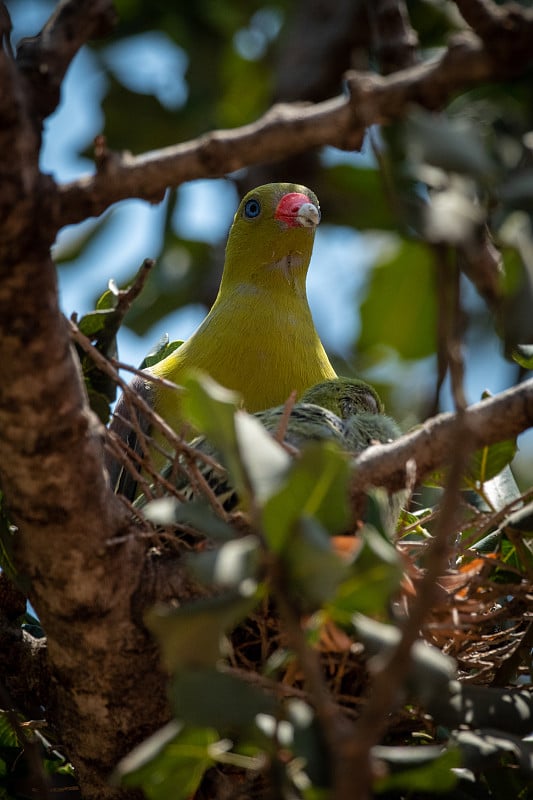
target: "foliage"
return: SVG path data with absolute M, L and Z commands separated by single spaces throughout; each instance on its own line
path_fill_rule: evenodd
M 186 562 L 201 588 L 199 597 L 176 608 L 156 607 L 145 619 L 159 643 L 165 665 L 171 674 L 169 694 L 176 721 L 155 734 L 120 763 L 115 778 L 128 785 L 141 785 L 150 798 L 168 798 L 168 787 L 182 774 L 178 798 L 200 791 L 205 771 L 230 768 L 244 771 L 252 791 L 255 775 L 266 775 L 279 796 L 309 795 L 328 786 L 330 765 L 323 745 L 321 725 L 310 702 L 275 693 L 273 680 L 289 683 L 295 675 L 290 645 L 291 619 L 286 617 L 286 602 L 305 620 L 307 652 L 328 662 L 332 640 L 346 658 L 354 641 L 362 642 L 369 657 L 388 654 L 401 638 L 399 616 L 390 612 L 405 590 L 405 559 L 413 546 L 426 545 L 432 538 L 424 524 L 426 513 L 403 514 L 399 523 L 400 549 L 393 547 L 394 530 L 387 528 L 387 498 L 378 493 L 370 497 L 365 524 L 351 540 L 347 558 L 343 547 L 351 519 L 346 503 L 349 473 L 345 454 L 328 443 L 312 444 L 294 463 L 255 421 L 238 410 L 232 397 L 202 376 L 188 379 L 188 413 L 197 426 L 214 436 L 220 456 L 241 496 L 241 512 L 249 522 L 249 534 L 217 537 L 206 551 L 202 535 Z M 477 687 L 459 683 L 456 661 L 420 641 L 415 646 L 406 685 L 410 701 L 430 710 L 435 726 L 429 730 L 416 713 L 408 737 L 375 747 L 375 756 L 387 765 L 387 777 L 376 778 L 374 791 L 387 797 L 403 797 L 406 792 L 453 797 L 458 790 L 468 797 L 470 776 L 476 775 L 487 787 L 487 797 L 493 797 L 493 769 L 497 761 L 504 772 L 519 764 L 523 781 L 531 781 L 530 745 L 524 737 L 530 728 L 533 706 L 526 692 L 517 702 L 516 715 L 509 710 L 509 690 L 485 689 L 489 696 L 476 694 Z M 496 487 L 515 451 L 496 446 L 480 453 L 471 463 L 465 488 L 483 505 L 483 513 L 473 504 L 461 536 L 467 544 L 456 565 L 459 591 L 450 591 L 448 603 L 460 603 L 464 586 L 460 573 L 480 574 L 480 559 L 468 554 L 481 544 L 480 517 L 490 519 L 521 497 L 515 484 L 508 479 Z M 533 568 L 529 551 L 510 531 L 510 514 L 505 514 L 498 528 L 490 590 L 482 583 L 483 591 L 505 602 L 497 582 L 516 581 Z M 247 621 L 263 614 L 271 619 L 269 638 L 262 642 L 263 656 L 253 664 L 255 680 L 240 667 L 245 646 Z M 192 518 L 198 531 L 212 529 L 212 510 L 197 505 Z M 170 504 L 154 518 L 166 528 L 176 524 L 176 505 Z M 335 667 L 337 684 L 349 672 L 346 664 Z M 289 650 L 282 637 L 271 635 L 279 627 L 289 638 Z M 462 729 L 466 725 L 473 731 L 468 737 Z M 512 564 L 514 577 L 504 572 Z

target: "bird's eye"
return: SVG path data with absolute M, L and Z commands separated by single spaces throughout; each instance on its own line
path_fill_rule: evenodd
M 245 203 L 244 211 L 245 217 L 250 218 L 254 218 L 259 215 L 261 210 L 261 206 L 258 200 L 254 199 L 250 199 Z

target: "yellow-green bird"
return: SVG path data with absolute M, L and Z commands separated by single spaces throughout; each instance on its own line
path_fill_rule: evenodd
M 383 405 L 379 396 L 372 386 L 359 379 L 340 377 L 335 379 L 320 382 L 302 394 L 301 401 L 294 405 L 288 417 L 284 406 L 278 406 L 255 413 L 256 417 L 270 434 L 277 435 L 281 426 L 284 442 L 299 450 L 311 442 L 333 442 L 346 451 L 357 454 L 375 443 L 385 443 L 396 439 L 400 434 L 400 429 L 394 420 L 383 413 Z M 217 449 L 205 436 L 198 436 L 190 444 L 200 453 L 196 465 L 226 510 L 232 510 L 238 503 L 238 497 L 227 475 L 205 463 L 201 456 L 205 454 L 219 463 L 224 462 Z M 187 499 L 193 499 L 198 489 L 179 473 L 176 479 L 176 485 Z M 171 479 L 174 467 L 170 462 L 162 471 L 163 478 Z M 143 496 L 135 504 L 140 508 L 147 503 Z
M 289 183 L 272 183 L 253 189 L 241 201 L 228 236 L 224 268 L 218 295 L 206 318 L 193 335 L 171 354 L 147 371 L 178 384 L 189 369 L 201 369 L 222 385 L 239 393 L 247 410 L 253 413 L 283 403 L 294 390 L 299 396 L 309 387 L 323 380 L 335 378 L 336 374 L 327 356 L 314 325 L 306 294 L 306 278 L 312 251 L 315 230 L 321 218 L 317 196 L 305 186 Z M 131 384 L 177 432 L 183 423 L 178 393 L 136 377 Z M 135 449 L 136 437 L 129 423 L 123 421 L 129 417 L 126 403 L 120 399 L 110 428 Z M 131 497 L 134 488 L 119 485 L 120 466 L 110 457 L 108 467 L 113 488 Z M 153 452 L 155 466 L 161 468 L 164 459 Z

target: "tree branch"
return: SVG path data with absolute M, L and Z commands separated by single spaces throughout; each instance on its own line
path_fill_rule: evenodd
M 158 203 L 166 188 L 200 177 L 219 177 L 251 164 L 274 160 L 327 144 L 343 149 L 358 149 L 367 126 L 376 123 L 388 123 L 401 118 L 413 102 L 430 109 L 441 109 L 454 93 L 489 79 L 521 74 L 533 61 L 533 48 L 523 52 L 521 59 L 497 61 L 478 38 L 470 33 L 455 37 L 441 56 L 385 77 L 359 72 L 347 72 L 346 80 L 349 96 L 342 95 L 316 104 L 282 104 L 274 106 L 256 122 L 236 129 L 215 131 L 188 142 L 138 156 L 125 153 L 106 158 L 95 173 L 59 187 L 58 205 L 54 221 L 56 228 L 100 214 L 113 203 L 132 196 Z M 533 22 L 525 16 L 521 39 L 533 40 Z
M 354 460 L 354 471 L 352 483 L 352 494 L 354 501 L 359 499 L 359 493 L 373 485 L 385 486 L 392 491 L 403 489 L 413 469 L 416 482 L 437 468 L 451 462 L 454 452 L 453 435 L 457 415 L 452 413 L 442 413 L 390 444 L 376 445 L 365 451 Z M 465 428 L 470 432 L 473 450 L 515 437 L 533 425 L 533 378 L 519 385 L 467 408 L 464 414 Z
M 88 3 L 83 0 L 62 0 L 39 34 L 22 40 L 17 47 L 17 64 L 20 70 L 27 78 L 31 88 L 34 107 L 41 121 L 53 113 L 59 103 L 61 85 L 66 72 L 75 55 L 88 40 L 101 37 L 109 33 L 117 22 L 117 16 L 111 0 L 93 0 Z

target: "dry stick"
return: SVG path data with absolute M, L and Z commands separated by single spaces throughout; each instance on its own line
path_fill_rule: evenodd
M 415 468 L 417 481 L 438 467 L 450 462 L 453 458 L 455 446 L 453 436 L 457 423 L 457 415 L 450 412 L 440 414 L 389 444 L 372 445 L 354 459 L 351 492 L 355 500 L 371 486 L 383 486 L 393 491 L 404 488 L 407 464 L 411 463 Z M 484 447 L 516 436 L 533 425 L 533 378 L 467 408 L 464 415 L 474 448 Z
M 70 321 L 71 333 L 73 338 L 93 359 L 96 365 L 106 374 L 113 378 L 135 407 L 150 420 L 151 424 L 156 427 L 164 434 L 170 445 L 178 451 L 183 451 L 188 457 L 200 458 L 208 465 L 218 470 L 222 469 L 216 460 L 206 454 L 202 453 L 182 440 L 168 424 L 149 405 L 144 399 L 130 389 L 128 385 L 119 375 L 111 363 L 93 346 L 88 338 L 81 333 L 74 322 Z M 227 519 L 227 513 L 219 502 L 202 473 L 198 471 L 197 478 L 214 509 L 223 519 Z M 179 391 L 181 388 L 170 382 L 140 371 L 144 379 L 160 384 L 172 389 Z M 154 477 L 160 478 L 159 474 L 154 472 Z M 144 467 L 148 470 L 148 465 Z
M 438 577 L 446 570 L 451 540 L 457 529 L 458 509 L 460 505 L 462 477 L 472 443 L 465 417 L 466 405 L 462 384 L 463 366 L 458 335 L 460 311 L 459 306 L 459 272 L 454 264 L 452 291 L 444 312 L 448 330 L 448 362 L 450 366 L 453 393 L 457 411 L 453 434 L 453 457 L 448 480 L 444 491 L 438 523 L 434 538 L 427 549 L 426 572 L 417 589 L 417 595 L 403 626 L 401 639 L 394 649 L 377 660 L 378 666 L 372 682 L 372 694 L 355 727 L 355 736 L 343 743 L 345 758 L 353 758 L 357 765 L 361 791 L 360 800 L 365 800 L 371 796 L 372 777 L 371 748 L 378 743 L 386 727 L 387 717 L 396 704 L 409 669 L 411 648 L 418 637 L 427 613 L 434 603 Z M 441 248 L 436 251 L 442 268 L 446 268 L 445 253 Z
M 64 0 L 57 5 L 50 18 L 37 36 L 25 38 L 19 44 L 17 50 L 17 67 L 28 79 L 29 89 L 32 93 L 36 109 L 42 120 L 52 113 L 60 102 L 60 87 L 67 70 L 78 51 L 91 39 L 107 36 L 117 22 L 117 15 L 111 0 L 93 0 L 89 4 L 83 0 Z
M 283 443 L 287 430 L 289 419 L 295 404 L 297 395 L 296 391 L 293 391 L 289 396 L 284 405 L 283 412 L 273 437 L 279 444 Z
M 381 73 L 386 75 L 403 68 L 411 67 L 419 61 L 418 48 L 419 44 L 417 32 L 411 26 L 405 0 L 372 0 L 367 3 L 367 10 L 372 33 L 373 47 L 376 51 Z

